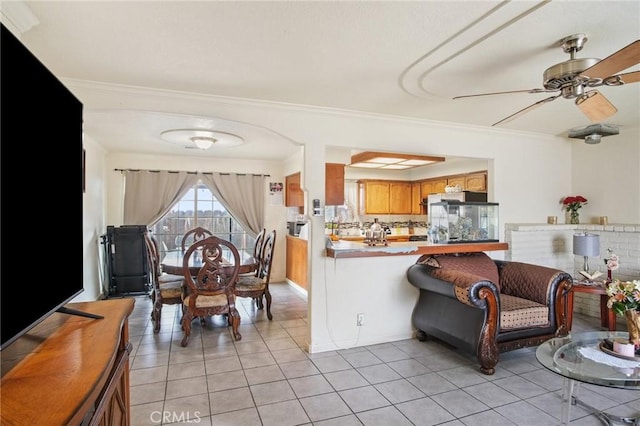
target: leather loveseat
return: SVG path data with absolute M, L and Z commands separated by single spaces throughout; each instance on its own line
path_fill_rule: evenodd
M 412 315 L 412 323 L 417 330 L 416 337 L 422 341 L 432 336 L 478 357 L 481 373 L 493 375 L 501 352 L 537 345 L 550 338 L 567 335 L 566 296 L 572 285 L 572 275 L 560 270 L 526 263 L 494 260 L 484 253 L 424 255 L 407 270 L 407 280 L 421 291 Z

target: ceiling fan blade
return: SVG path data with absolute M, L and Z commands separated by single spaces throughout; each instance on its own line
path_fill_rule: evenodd
M 511 121 L 516 118 L 544 104 L 552 101 L 556 99 L 562 95 L 560 94 L 553 96 L 541 100 L 515 113 L 491 125 L 494 126 Z
M 467 95 L 463 95 L 454 97 L 451 99 L 458 99 L 462 98 L 475 97 L 493 95 L 507 94 L 518 93 L 530 93 L 532 94 L 548 92 L 554 92 L 558 90 L 550 90 L 539 88 L 534 89 L 523 90 L 507 91 L 497 92 L 477 94 Z
M 623 83 L 626 84 L 632 83 L 640 81 L 640 71 L 634 71 L 636 72 L 632 72 L 618 75 L 618 76 Z
M 583 71 L 581 74 L 589 77 L 590 78 L 599 78 L 604 79 L 639 63 L 640 63 L 640 40 L 637 40 Z
M 602 121 L 612 116 L 617 112 L 617 108 L 603 95 L 598 90 L 594 90 L 585 93 L 585 94 L 577 98 L 575 102 L 580 109 L 591 121 L 596 122 Z

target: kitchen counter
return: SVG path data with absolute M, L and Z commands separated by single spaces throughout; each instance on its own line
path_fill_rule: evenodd
M 394 235 L 386 235 L 388 242 L 405 242 L 409 241 L 410 234 L 403 235 L 398 234 Z M 357 242 L 362 243 L 366 237 L 362 236 L 340 236 L 340 241 Z
M 503 242 L 440 244 L 420 241 L 412 242 L 394 242 L 389 239 L 387 247 L 383 245 L 369 246 L 361 242 L 357 242 L 341 240 L 332 242 L 331 246 L 326 248 L 326 257 L 339 258 L 370 257 L 385 256 L 419 255 L 428 254 L 457 253 L 465 253 L 508 250 L 508 244 Z
M 310 353 L 349 349 L 354 347 L 386 343 L 413 338 L 411 316 L 420 291 L 407 281 L 407 269 L 417 262 L 422 255 L 440 253 L 495 251 L 498 255 L 503 255 L 499 251 L 508 249 L 509 243 L 484 243 L 435 244 L 423 241 L 407 242 L 388 242 L 387 246 L 369 246 L 362 242 L 338 240 L 325 248 L 325 257 L 311 259 L 322 264 L 318 277 L 312 276 L 310 285 L 313 295 L 310 299 L 310 309 L 314 309 L 314 303 L 332 307 L 315 316 L 311 326 L 311 336 Z M 358 319 L 363 317 L 362 325 L 358 326 Z

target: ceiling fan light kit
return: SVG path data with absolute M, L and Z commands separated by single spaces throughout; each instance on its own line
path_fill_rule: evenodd
M 576 99 L 575 102 L 579 109 L 593 122 L 602 121 L 612 116 L 617 112 L 617 108 L 597 90 L 587 92 Z
M 602 137 L 619 134 L 619 129 L 617 126 L 604 124 L 594 124 L 582 128 L 570 129 L 568 136 L 570 138 L 584 139 L 586 144 L 597 144 L 601 142 Z
M 458 96 L 452 99 L 481 96 L 515 93 L 539 93 L 560 91 L 558 95 L 548 97 L 518 111 L 492 125 L 494 126 L 508 122 L 544 104 L 552 101 L 561 96 L 566 99 L 575 99 L 575 103 L 582 112 L 593 122 L 601 121 L 612 116 L 617 112 L 617 108 L 601 93 L 596 90 L 586 90 L 590 88 L 600 86 L 619 86 L 640 81 L 640 71 L 635 71 L 624 74 L 614 75 L 640 62 L 640 40 L 635 41 L 602 60 L 594 58 L 576 58 L 575 54 L 582 49 L 588 38 L 585 34 L 573 34 L 560 40 L 563 51 L 570 54 L 570 59 L 547 68 L 543 74 L 543 88 L 488 93 Z

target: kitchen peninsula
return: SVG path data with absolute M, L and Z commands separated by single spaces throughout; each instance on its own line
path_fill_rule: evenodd
M 389 241 L 387 245 L 369 246 L 362 242 L 338 240 L 330 243 L 327 238 L 324 257 L 316 259 L 324 263 L 322 273 L 312 285 L 311 309 L 316 302 L 329 307 L 314 319 L 311 328 L 311 343 L 309 349 L 311 353 L 346 349 L 413 338 L 411 316 L 418 297 L 418 290 L 407 281 L 406 270 L 425 254 L 483 252 L 491 253 L 508 250 L 508 244 L 503 242 L 478 242 L 447 244 L 436 244 L 423 241 L 395 242 Z
M 418 241 L 414 242 L 391 242 L 386 246 L 382 245 L 376 246 L 368 246 L 364 243 L 358 242 L 342 241 L 332 241 L 331 244 L 326 250 L 327 257 L 340 258 L 367 257 L 382 256 L 417 255 L 431 254 L 462 253 L 482 252 L 502 250 L 508 250 L 508 244 L 501 242 L 483 242 L 448 244 L 438 244 Z

